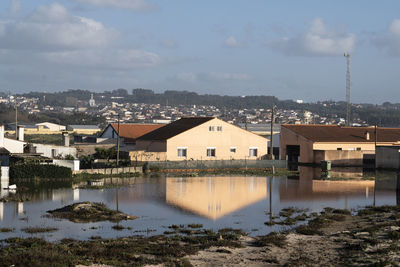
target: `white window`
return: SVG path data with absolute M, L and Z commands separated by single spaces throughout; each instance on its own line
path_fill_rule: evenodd
M 250 147 L 249 150 L 249 157 L 257 157 L 258 153 L 258 148 L 254 147 Z
M 207 149 L 207 157 L 215 157 L 216 155 L 216 148 L 214 147 L 210 147 L 208 148 Z
M 178 151 L 178 157 L 187 157 L 187 148 L 185 147 L 178 147 L 177 153 Z
M 217 126 L 217 131 L 221 132 L 222 130 L 222 126 Z
M 230 147 L 230 152 L 232 153 L 236 153 L 236 147 Z
M 209 126 L 209 131 L 214 131 L 214 126 Z

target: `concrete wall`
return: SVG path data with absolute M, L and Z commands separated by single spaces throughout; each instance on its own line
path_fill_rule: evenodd
M 33 146 L 36 150 L 36 153 L 41 153 L 45 157 L 53 158 L 53 156 L 60 156 L 64 157 L 68 155 L 73 155 L 71 156 L 77 157 L 77 151 L 75 147 L 69 147 L 59 146 L 40 144 L 33 144 Z M 54 154 L 53 152 L 54 149 Z
M 67 167 L 71 169 L 73 171 L 79 171 L 80 169 L 80 161 L 78 160 L 59 160 L 55 159 L 54 161 L 53 159 L 53 164 L 59 166 Z
M 363 166 L 363 155 L 364 155 L 363 151 L 335 150 L 317 150 L 315 151 L 314 152 L 314 163 L 320 163 L 322 160 L 331 161 L 332 165 L 337 166 Z
M 333 142 L 327 143 L 319 142 L 315 142 L 313 145 L 313 149 L 316 150 L 336 150 L 340 147 L 343 151 L 345 150 L 349 150 L 351 151 L 359 149 L 362 151 L 366 150 L 367 151 L 373 151 L 375 150 L 375 146 L 374 142 L 368 143 L 345 143 Z
M 286 159 L 287 153 L 286 149 L 288 145 L 296 145 L 300 146 L 300 161 L 298 162 L 305 163 L 314 163 L 313 142 L 294 132 L 284 127 L 281 127 L 280 142 L 280 147 L 281 159 Z
M 136 150 L 134 151 L 130 151 L 129 154 L 131 162 L 140 161 L 165 161 L 167 157 L 167 153 L 165 152 L 148 152 L 144 150 Z
M 376 168 L 377 168 L 400 169 L 400 146 L 393 147 L 389 147 L 377 146 L 376 151 Z
M 196 160 L 188 160 L 186 161 L 157 161 L 149 162 L 149 168 L 154 167 L 158 167 L 164 169 L 189 169 L 193 170 L 212 169 L 247 168 L 262 169 L 275 167 L 276 168 L 287 168 L 287 162 L 284 160 L 214 160 L 216 161 L 208 160 L 202 160 L 204 161 Z

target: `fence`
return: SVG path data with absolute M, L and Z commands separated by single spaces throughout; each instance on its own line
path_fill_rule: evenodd
M 143 167 L 141 166 L 131 166 L 127 167 L 111 168 L 91 169 L 82 169 L 78 171 L 75 171 L 72 173 L 76 174 L 80 173 L 97 174 L 112 174 L 129 173 L 133 173 L 137 172 L 142 173 L 143 171 Z
M 287 168 L 287 160 L 214 160 L 208 160 L 204 161 L 194 160 L 186 160 L 184 161 L 151 161 L 148 166 L 149 168 L 172 169 L 224 169 L 247 168 L 253 168 L 255 169 L 272 168 L 273 165 L 276 168 Z

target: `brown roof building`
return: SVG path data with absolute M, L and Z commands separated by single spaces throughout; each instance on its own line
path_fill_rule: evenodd
M 290 162 L 313 163 L 320 163 L 321 160 L 330 160 L 333 164 L 346 166 L 360 166 L 369 159 L 374 159 L 375 149 L 375 139 L 378 146 L 390 146 L 399 145 L 400 141 L 400 128 L 384 128 L 378 127 L 375 134 L 375 127 L 345 127 L 334 125 L 281 125 L 281 136 L 280 140 L 281 158 L 287 158 Z
M 124 143 L 129 143 L 134 144 L 136 141 L 136 139 L 146 134 L 164 126 L 166 124 L 120 124 L 119 134 L 120 138 L 123 138 Z M 118 134 L 118 124 L 114 123 L 115 124 L 109 124 L 105 129 L 101 135 L 100 137 L 103 138 L 117 138 Z

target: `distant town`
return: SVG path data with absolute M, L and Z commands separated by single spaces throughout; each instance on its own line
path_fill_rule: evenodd
M 72 90 L 56 93 L 50 93 L 0 94 L 0 104 L 11 113 L 17 107 L 18 111 L 28 116 L 20 116 L 22 123 L 40 122 L 41 116 L 60 117 L 62 113 L 66 116 L 74 114 L 84 114 L 87 123 L 105 126 L 109 123 L 117 122 L 119 116 L 121 123 L 168 123 L 187 116 L 202 116 L 217 117 L 230 123 L 247 125 L 267 124 L 271 123 L 272 106 L 275 106 L 275 123 L 282 124 L 312 124 L 345 125 L 345 102 L 330 101 L 311 103 L 305 103 L 301 100 L 282 100 L 269 96 L 237 96 L 199 95 L 189 92 L 167 91 L 162 94 L 156 94 L 152 90 L 134 89 L 130 95 L 126 89 L 119 89 L 112 91 L 107 91 L 103 93 L 93 93 L 89 91 L 77 90 Z M 352 104 L 351 126 L 367 126 L 376 124 L 380 126 L 397 127 L 400 122 L 400 105 L 387 102 L 381 105 L 363 104 Z M 6 117 L 0 117 L 0 123 L 13 123 L 11 114 Z M 44 120 L 56 123 L 66 123 L 59 120 L 45 118 Z M 68 124 L 83 124 L 83 121 L 72 121 Z

